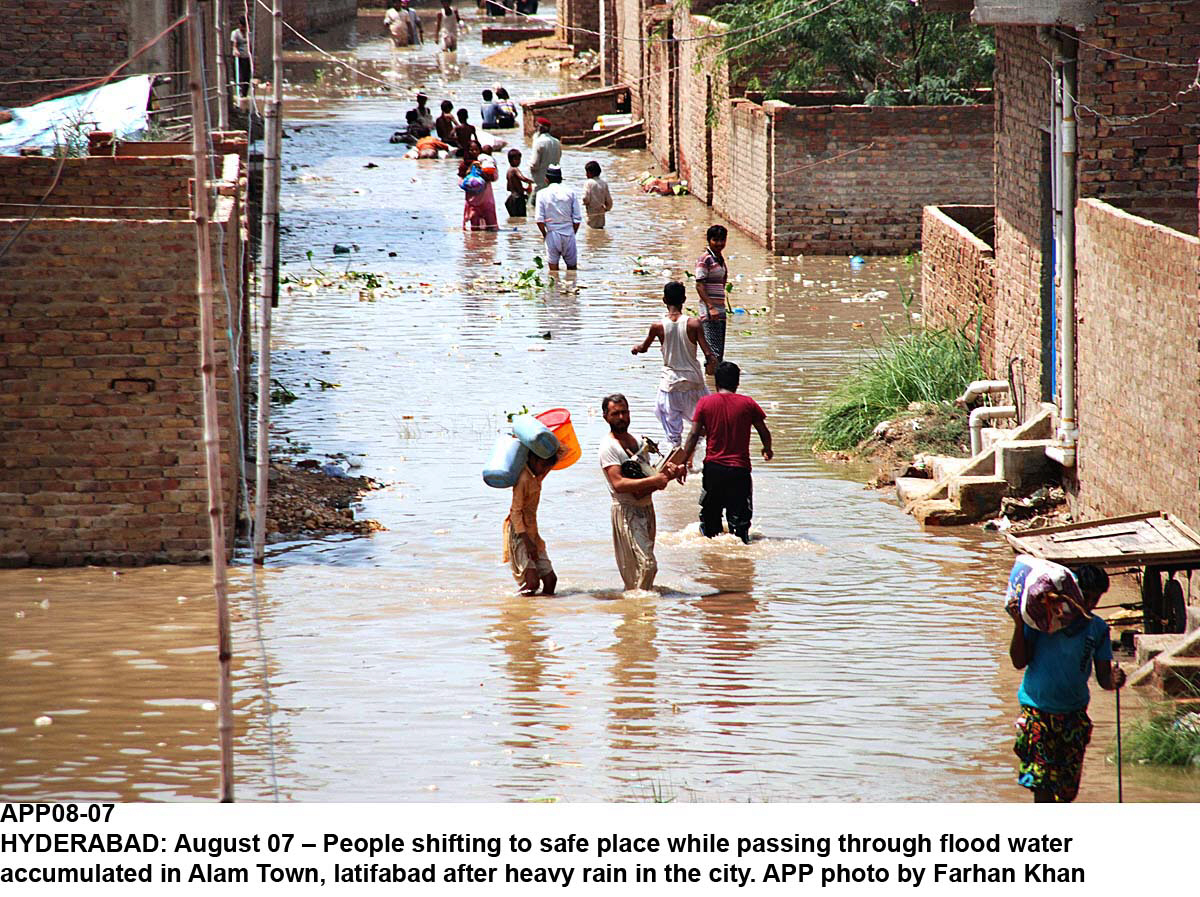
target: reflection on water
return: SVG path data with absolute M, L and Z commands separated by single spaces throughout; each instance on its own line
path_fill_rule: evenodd
M 697 534 L 699 477 L 656 496 L 660 595 L 621 592 L 611 546 L 607 491 L 596 462 L 600 396 L 619 389 L 630 398 L 634 433 L 658 436 L 653 410 L 659 363 L 628 352 L 661 313 L 661 280 L 689 270 L 713 218 L 699 202 L 641 195 L 630 185 L 653 160 L 642 152 L 564 150 L 566 178 L 578 184 L 588 158 L 601 162 L 617 203 L 606 230 L 581 234 L 581 270 L 536 297 L 505 291 L 501 281 L 530 266 L 541 245 L 532 223 L 502 220 L 501 232 L 464 234 L 453 165 L 405 160 L 387 140 L 418 88 L 475 110 L 481 88 L 504 82 L 519 100 L 575 88 L 569 81 L 486 69 L 475 33 L 444 68 L 430 47 L 394 54 L 378 39 L 357 50 L 361 66 L 399 88 L 387 93 L 368 80 L 321 101 L 292 89 L 283 202 L 285 274 L 369 270 L 407 288 L 364 298 L 357 289 L 292 285 L 275 314 L 274 375 L 301 397 L 276 413 L 278 448 L 297 454 L 354 453 L 385 488 L 365 499 L 365 512 L 389 528 L 373 536 L 277 544 L 254 590 L 245 568 L 233 576 L 238 797 L 268 800 L 276 777 L 282 798 L 324 800 L 648 800 L 665 794 L 704 800 L 1026 800 L 1013 781 L 1011 731 L 1017 676 L 1005 659 L 1008 629 L 998 604 L 1011 554 L 976 532 L 927 534 L 846 470 L 806 453 L 801 435 L 830 386 L 885 327 L 905 327 L 902 293 L 915 287 L 915 271 L 901 259 L 871 259 L 858 271 L 841 258 L 772 258 L 735 231 L 727 253 L 734 274 L 728 356 L 744 366 L 743 388 L 768 411 L 777 456 L 756 466 L 753 544 Z M 211 798 L 216 791 L 214 631 L 206 568 L 153 568 L 113 576 L 110 570 L 0 572 L 0 797 Z M 539 521 L 561 580 L 554 598 L 518 599 L 499 547 L 509 493 L 485 488 L 478 473 L 506 414 L 522 408 L 568 407 L 585 452 L 583 461 L 546 479 Z M 1085 776 L 1083 800 L 1112 800 L 1116 781 L 1104 757 L 1113 729 L 1109 696 L 1096 698 L 1097 735 Z M 1125 793 L 1136 799 L 1194 796 L 1195 778 L 1128 771 Z M 275 711 L 268 731 L 254 607 L 257 597 Z M 659 258 L 665 274 L 635 274 L 637 256 Z M 335 242 L 358 248 L 335 256 Z

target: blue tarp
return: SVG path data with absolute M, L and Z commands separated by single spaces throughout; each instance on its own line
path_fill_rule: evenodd
M 12 108 L 13 121 L 0 125 L 0 155 L 15 155 L 21 148 L 36 147 L 48 152 L 64 139 L 55 132 L 68 132 L 80 123 L 87 123 L 86 130 L 112 131 L 118 137 L 127 137 L 147 128 L 147 111 L 152 75 L 137 75 L 90 90 L 25 107 Z

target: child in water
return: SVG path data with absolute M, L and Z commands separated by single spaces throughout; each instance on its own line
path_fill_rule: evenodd
M 537 513 L 543 480 L 558 460 L 556 455 L 544 460 L 531 452 L 526 465 L 514 486 L 510 512 L 503 524 L 504 541 L 503 560 L 509 563 L 521 595 L 536 595 L 540 583 L 544 595 L 553 595 L 558 580 L 537 527 Z
M 1020 759 L 1018 783 L 1034 792 L 1034 802 L 1070 802 L 1075 799 L 1080 785 L 1083 760 L 1093 727 L 1087 711 L 1090 700 L 1088 684 L 1093 667 L 1099 684 L 1106 691 L 1121 688 L 1126 675 L 1113 661 L 1109 627 L 1101 618 L 1090 614 L 1110 584 L 1104 570 L 1088 564 L 1075 571 L 1087 615 L 1054 633 L 1044 633 L 1027 625 L 1022 619 L 1018 597 L 1011 598 L 1006 608 L 1015 623 L 1010 646 L 1010 657 L 1014 667 L 1025 672 L 1018 694 L 1022 715 L 1017 719 L 1018 736 L 1013 750 Z
M 527 217 L 527 198 L 533 182 L 522 174 L 519 169 L 522 159 L 522 153 L 516 148 L 508 150 L 507 158 L 510 167 L 507 176 L 507 182 L 508 196 L 505 202 L 506 209 L 511 217 Z

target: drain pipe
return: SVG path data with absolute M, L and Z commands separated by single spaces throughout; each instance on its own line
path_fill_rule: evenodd
M 955 400 L 956 405 L 964 407 L 970 404 L 978 398 L 986 394 L 1005 393 L 1009 391 L 1010 385 L 1008 381 L 992 380 L 980 380 L 971 382 L 962 396 Z
M 1060 192 L 1062 211 L 1060 254 L 1061 335 L 1062 349 L 1060 387 L 1060 419 L 1054 445 L 1046 448 L 1046 455 L 1067 469 L 1075 467 L 1078 438 L 1075 396 L 1076 324 L 1075 293 L 1076 281 L 1075 248 L 1076 154 L 1077 49 L 1074 41 L 1070 38 L 1058 41 L 1061 51 L 1061 95 L 1062 99 L 1061 166 Z
M 1004 406 L 982 407 L 974 409 L 969 416 L 970 445 L 972 458 L 976 456 L 982 452 L 982 431 L 984 421 L 1016 417 L 1017 413 L 1016 406 Z

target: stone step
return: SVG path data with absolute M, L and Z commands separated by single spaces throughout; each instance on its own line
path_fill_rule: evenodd
M 915 502 L 909 507 L 909 511 L 921 525 L 930 526 L 948 526 L 965 525 L 975 522 L 975 518 L 964 512 L 957 503 L 946 499 L 922 499 Z
M 996 458 L 995 474 L 1006 481 L 1012 489 L 1020 491 L 1027 487 L 1040 485 L 1048 481 L 1056 471 L 1054 462 L 1044 452 L 1053 442 L 1047 439 L 1022 439 L 1006 441 L 995 446 Z
M 1154 662 L 1155 679 L 1161 691 L 1165 696 L 1179 698 L 1200 698 L 1200 657 L 1182 657 L 1175 655 L 1157 657 Z
M 1002 498 L 1009 492 L 1009 485 L 1003 477 L 994 476 L 958 476 L 950 478 L 948 499 L 975 521 L 994 514 L 999 510 Z
M 924 498 L 929 491 L 937 485 L 936 481 L 928 478 L 912 477 L 898 477 L 895 482 L 897 497 L 899 503 L 904 506 L 916 500 Z
M 1169 651 L 1184 641 L 1182 636 L 1174 634 L 1136 634 L 1134 638 L 1136 665 L 1140 667 L 1164 652 Z
M 934 480 L 941 480 L 961 473 L 971 459 L 943 456 L 926 456 L 926 465 Z

